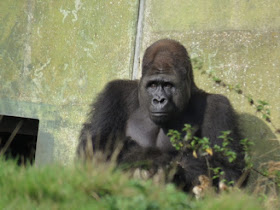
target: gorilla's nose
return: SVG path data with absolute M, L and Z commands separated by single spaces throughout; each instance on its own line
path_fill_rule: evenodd
M 159 106 L 164 107 L 167 103 L 167 99 L 163 97 L 159 98 L 154 98 L 152 101 L 153 105 L 155 106 Z

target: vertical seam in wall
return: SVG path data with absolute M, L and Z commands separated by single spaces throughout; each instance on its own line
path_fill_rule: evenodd
M 132 78 L 133 80 L 138 78 L 138 74 L 140 62 L 140 56 L 141 44 L 143 32 L 143 26 L 144 14 L 145 4 L 145 0 L 139 0 L 138 18 L 137 23 L 136 35 L 134 51 L 133 65 L 132 74 Z
M 29 73 L 29 66 L 31 63 L 31 50 L 30 41 L 32 28 L 33 14 L 33 0 L 28 0 L 27 3 L 27 9 L 26 7 L 27 15 L 27 22 L 26 33 L 26 37 L 24 49 L 24 58 L 23 71 L 23 75 L 24 77 L 28 75 Z

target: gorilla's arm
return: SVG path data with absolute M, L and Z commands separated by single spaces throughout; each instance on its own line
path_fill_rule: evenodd
M 165 177 L 173 180 L 167 180 L 174 182 L 178 186 L 185 191 L 188 191 L 192 189 L 192 187 L 198 185 L 199 183 L 198 177 L 201 175 L 208 175 L 208 169 L 207 165 L 206 158 L 202 157 L 194 158 L 191 152 L 184 152 L 182 156 L 180 155 L 178 151 L 168 152 L 163 152 L 158 148 L 154 147 L 150 147 L 144 148 L 129 138 L 127 138 L 124 145 L 119 157 L 118 162 L 123 168 L 128 169 L 134 169 L 138 168 L 145 169 L 149 171 L 151 176 L 155 175 L 159 169 L 163 169 Z
M 212 148 L 215 144 L 221 146 L 222 146 L 223 139 L 218 137 L 222 135 L 221 131 L 231 131 L 230 136 L 233 140 L 231 141 L 229 146 L 231 150 L 235 152 L 237 156 L 235 161 L 230 163 L 227 157 L 222 154 L 214 153 L 213 160 L 212 164 L 216 167 L 221 167 L 225 172 L 225 178 L 229 181 L 233 180 L 236 181 L 240 177 L 245 166 L 244 156 L 244 152 L 240 141 L 242 138 L 239 132 L 238 127 L 237 117 L 228 99 L 222 95 L 214 94 L 210 94 L 207 98 L 207 105 L 203 122 L 202 129 L 202 136 L 208 137 L 210 140 Z
M 116 139 L 120 140 L 125 138 L 125 126 L 129 115 L 138 104 L 137 91 L 138 81 L 120 80 L 116 80 L 107 84 L 104 90 L 98 97 L 95 103 L 92 104 L 91 111 L 90 115 L 87 121 L 83 126 L 81 133 L 77 153 L 78 151 L 78 155 L 82 155 L 86 150 L 89 141 L 91 141 L 92 146 L 94 150 L 99 149 L 103 150 L 108 149 L 113 149 Z M 105 147 L 110 145 L 110 148 Z

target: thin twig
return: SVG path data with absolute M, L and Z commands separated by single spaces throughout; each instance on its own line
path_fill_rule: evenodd
M 277 151 L 280 147 L 280 146 L 278 147 L 277 147 L 267 152 L 262 154 L 262 155 L 259 156 L 251 159 L 256 160 L 263 157 L 264 156 L 275 151 L 276 149 Z
M 258 170 L 254 168 L 251 168 L 252 170 L 261 175 L 264 177 L 265 177 L 270 181 L 277 185 L 280 183 L 278 183 L 268 176 Z
M 14 138 L 20 129 L 23 123 L 23 120 L 21 120 L 17 125 L 16 127 L 10 136 L 8 140 L 0 152 L 0 156 L 2 156 L 6 151 L 12 142 Z

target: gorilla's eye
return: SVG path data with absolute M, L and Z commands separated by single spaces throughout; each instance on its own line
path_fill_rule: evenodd
M 152 82 L 147 86 L 151 88 L 156 88 L 157 86 L 158 85 L 154 82 Z
M 172 88 L 173 86 L 171 83 L 167 82 L 165 83 L 164 84 L 164 88 Z

